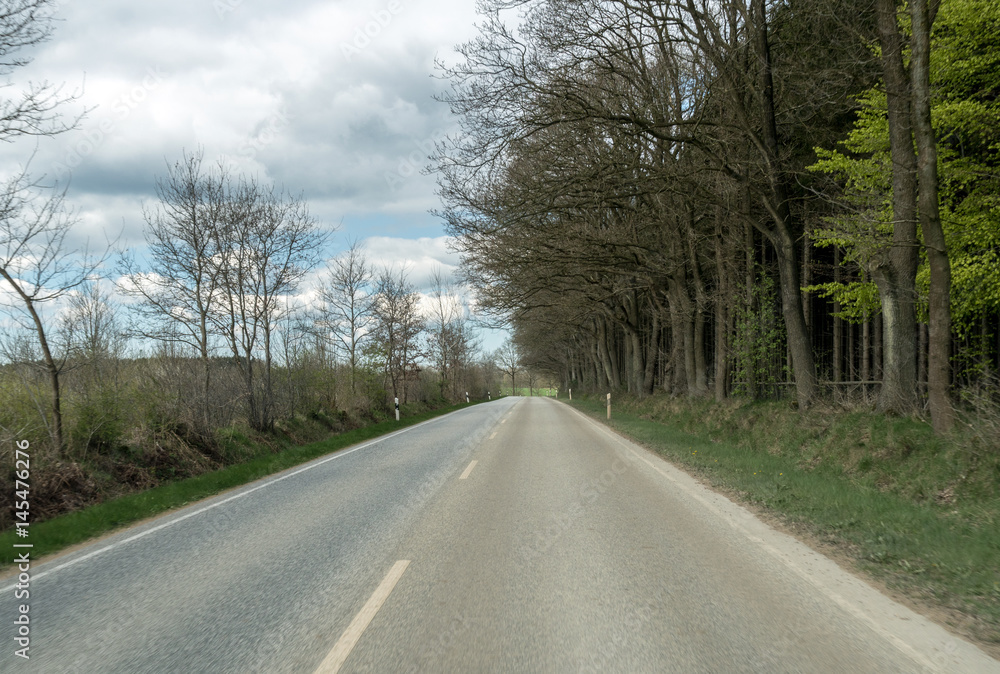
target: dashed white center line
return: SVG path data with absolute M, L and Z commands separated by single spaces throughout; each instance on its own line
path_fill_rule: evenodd
M 399 560 L 393 566 L 366 603 L 352 621 L 333 648 L 317 669 L 314 674 L 336 674 L 342 666 L 367 627 L 392 591 L 409 564 L 411 560 Z
M 496 432 L 495 430 L 489 438 L 491 440 L 495 438 L 497 434 L 497 430 Z
M 469 475 L 477 463 L 477 460 L 472 460 L 471 462 L 462 474 L 459 479 L 466 479 Z

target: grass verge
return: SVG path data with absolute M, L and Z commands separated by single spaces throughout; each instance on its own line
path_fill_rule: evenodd
M 880 583 L 922 612 L 975 641 L 995 657 L 1000 657 L 1000 470 L 1000 455 L 984 456 L 961 438 L 938 439 L 921 421 L 830 409 L 800 415 L 781 403 L 731 404 L 689 403 L 653 398 L 643 401 L 619 401 L 607 423 L 603 400 L 575 400 L 570 404 L 652 450 L 812 542 L 817 543 Z
M 387 421 L 348 431 L 324 440 L 258 456 L 246 462 L 185 479 L 172 482 L 144 491 L 127 495 L 38 523 L 30 525 L 28 538 L 17 537 L 15 528 L 0 533 L 0 573 L 8 570 L 15 557 L 13 544 L 30 542 L 33 546 L 30 557 L 34 560 L 169 510 L 178 508 L 362 442 L 477 403 L 461 404 L 404 417 L 399 421 Z

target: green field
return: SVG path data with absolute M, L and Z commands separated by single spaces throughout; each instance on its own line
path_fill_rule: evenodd
M 518 387 L 516 390 L 512 390 L 511 387 L 502 387 L 500 390 L 501 395 L 506 396 L 511 395 L 520 396 L 553 397 L 566 397 L 565 393 L 560 394 L 559 388 L 552 388 L 548 387 L 540 388 Z

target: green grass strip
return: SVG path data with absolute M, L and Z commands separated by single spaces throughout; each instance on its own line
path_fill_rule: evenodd
M 668 424 L 613 410 L 611 422 L 606 422 L 604 401 L 575 400 L 570 404 L 682 467 L 709 480 L 713 485 L 735 491 L 742 498 L 783 516 L 786 522 L 799 524 L 824 541 L 838 545 L 857 561 L 859 567 L 912 597 L 964 613 L 970 620 L 966 630 L 989 644 L 1000 644 L 1000 529 L 994 515 L 977 517 L 932 503 L 915 503 L 892 493 L 886 493 L 847 474 L 842 467 L 823 462 L 807 469 L 796 457 L 740 447 L 730 438 L 715 439 L 682 431 Z
M 23 549 L 12 548 L 16 543 L 32 543 L 31 558 L 35 560 L 144 519 L 203 499 L 363 442 L 398 430 L 478 403 L 465 403 L 404 417 L 398 422 L 392 420 L 349 431 L 324 440 L 257 457 L 249 461 L 111 500 L 29 526 L 29 537 L 19 538 L 14 529 L 0 533 L 0 570 L 5 570 Z

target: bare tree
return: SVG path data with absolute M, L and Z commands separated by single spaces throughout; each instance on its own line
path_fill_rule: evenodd
M 60 454 L 65 448 L 61 402 L 60 375 L 66 363 L 66 354 L 55 352 L 48 334 L 48 326 L 42 310 L 95 276 L 105 256 L 94 258 L 85 247 L 74 247 L 69 235 L 75 221 L 63 208 L 64 193 L 58 192 L 45 195 L 22 172 L 6 183 L 0 191 L 0 275 L 14 293 L 9 302 L 14 320 L 35 335 L 41 354 L 41 367 L 48 375 L 51 391 L 50 420 L 46 420 L 53 450 Z
M 446 217 L 479 287 L 508 289 L 507 276 L 476 267 L 485 256 L 520 272 L 530 264 L 574 257 L 576 264 L 556 268 L 579 282 L 599 278 L 604 299 L 612 329 L 623 331 L 628 363 L 622 369 L 626 383 L 640 395 L 649 388 L 658 347 L 648 335 L 661 327 L 638 317 L 635 304 L 647 290 L 661 321 L 669 316 L 678 387 L 702 396 L 709 391 L 705 350 L 714 281 L 704 241 L 711 236 L 713 215 L 741 220 L 770 244 L 779 278 L 787 342 L 800 407 L 806 408 L 816 393 L 816 366 L 798 278 L 799 244 L 804 229 L 798 175 L 818 121 L 839 113 L 857 78 L 842 73 L 867 69 L 835 67 L 856 56 L 856 51 L 815 49 L 807 70 L 802 69 L 803 42 L 783 44 L 777 30 L 807 13 L 758 0 L 649 2 L 540 0 L 518 4 L 522 17 L 516 30 L 503 23 L 506 2 L 481 2 L 484 17 L 478 37 L 460 48 L 464 61 L 444 71 L 454 88 L 443 96 L 462 122 L 462 133 L 440 145 L 437 158 Z M 544 288 L 517 283 L 506 300 L 520 308 L 534 304 Z M 494 245 L 519 225 L 541 246 Z M 577 142 L 568 149 L 565 140 L 575 134 Z M 732 192 L 743 204 L 733 209 Z M 823 29 L 818 19 L 808 29 Z
M 512 395 L 516 395 L 516 376 L 521 368 L 521 356 L 515 342 L 511 339 L 507 339 L 493 354 L 493 359 L 500 371 L 506 375 L 510 376 L 512 385 Z
M 246 398 L 248 423 L 256 430 L 269 430 L 273 425 L 272 340 L 275 324 L 281 315 L 283 296 L 294 292 L 302 278 L 318 263 L 328 234 L 319 230 L 303 199 L 242 177 L 237 184 L 227 188 L 225 218 L 214 234 L 222 296 L 213 319 L 224 335 L 234 359 L 241 370 Z M 259 379 L 255 360 L 263 361 Z
M 74 449 L 84 457 L 91 446 L 100 446 L 117 437 L 116 429 L 125 416 L 124 412 L 135 401 L 123 398 L 129 393 L 122 387 L 123 361 L 128 338 L 120 323 L 117 304 L 102 282 L 90 280 L 69 293 L 58 322 L 59 329 L 57 339 L 66 358 L 64 396 L 71 406 L 73 422 L 71 436 Z
M 41 306 L 56 300 L 81 283 L 94 271 L 100 262 L 80 262 L 80 251 L 74 249 L 66 239 L 73 220 L 62 210 L 63 194 L 58 193 L 46 198 L 37 193 L 25 170 L 11 178 L 0 190 L 0 248 L 4 257 L 0 262 L 0 274 L 14 290 L 15 303 L 36 336 L 52 389 L 51 422 L 46 421 L 54 451 L 62 452 L 64 448 L 59 381 L 59 374 L 63 364 L 52 352 L 46 333 L 45 323 L 39 312 Z M 32 83 L 17 95 L 0 97 L 0 141 L 11 141 L 18 137 L 55 135 L 75 128 L 83 114 L 65 121 L 58 109 L 77 96 L 64 94 L 61 86 L 43 82 Z M 48 40 L 52 33 L 51 13 L 57 4 L 51 0 L 9 0 L 0 9 L 0 88 L 15 86 L 9 79 L 12 73 L 30 62 L 30 57 L 19 54 Z
M 190 347 L 200 358 L 202 365 L 200 398 L 191 402 L 202 411 L 202 422 L 207 429 L 210 422 L 212 336 L 210 318 L 222 296 L 219 241 L 217 234 L 225 218 L 228 182 L 224 167 L 214 174 L 205 172 L 202 167 L 203 153 L 199 150 L 169 167 L 166 179 L 157 179 L 155 189 L 160 202 L 154 208 L 145 208 L 147 254 L 142 265 L 130 254 L 123 255 L 120 263 L 122 275 L 118 285 L 120 291 L 141 300 L 135 310 L 139 318 L 133 330 L 133 334 L 163 342 L 174 342 Z
M 345 350 L 350 371 L 351 395 L 357 395 L 357 373 L 360 363 L 363 343 L 370 336 L 373 322 L 372 294 L 373 270 L 366 259 L 361 244 L 356 240 L 350 243 L 349 249 L 330 263 L 321 293 L 324 304 L 323 319 L 325 326 L 334 336 L 337 350 Z
M 68 308 L 60 318 L 60 326 L 67 353 L 72 358 L 79 358 L 86 363 L 93 364 L 103 361 L 114 361 L 121 357 L 125 348 L 125 336 L 120 324 L 117 308 L 109 292 L 103 288 L 99 282 L 91 280 L 85 283 L 76 291 L 69 294 Z
M 408 382 L 416 373 L 417 361 L 420 356 L 418 338 L 424 327 L 418 308 L 418 294 L 407 278 L 405 269 L 385 267 L 381 270 L 376 281 L 376 288 L 371 309 L 375 318 L 374 345 L 382 363 L 387 385 L 393 396 L 407 402 L 409 389 Z
M 335 391 L 331 375 L 331 363 L 327 356 L 329 352 L 325 340 L 318 340 L 313 316 L 298 298 L 285 296 L 276 325 L 273 345 L 278 355 L 279 394 L 276 408 L 279 415 L 287 419 L 300 411 L 315 412 L 325 406 L 335 408 L 335 395 L 330 395 Z
M 75 129 L 83 113 L 66 121 L 57 110 L 65 104 L 76 99 L 78 94 L 65 94 L 61 85 L 42 82 L 29 84 L 27 89 L 14 96 L 0 96 L 0 141 L 10 141 L 19 136 L 49 136 Z M 17 55 L 22 51 L 36 46 L 48 40 L 52 33 L 52 14 L 59 3 L 54 0 L 6 0 L 0 7 L 0 78 L 6 78 L 17 69 L 30 63 L 31 57 Z M 0 88 L 13 86 L 9 79 L 0 84 Z
M 461 398 L 459 378 L 462 371 L 471 363 L 476 347 L 476 340 L 465 312 L 465 308 L 456 286 L 445 281 L 441 269 L 437 268 L 433 273 L 427 341 L 428 353 L 440 377 L 439 381 L 442 397 L 454 400 Z

